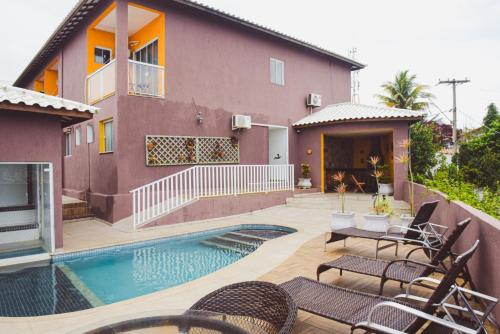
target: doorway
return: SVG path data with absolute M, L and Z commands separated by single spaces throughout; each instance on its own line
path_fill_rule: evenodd
M 0 168 L 0 250 L 19 251 L 25 249 L 40 248 L 47 252 L 54 252 L 54 222 L 52 168 L 51 164 L 11 163 L 1 163 Z
M 283 165 L 288 164 L 288 128 L 284 127 L 272 126 L 268 126 L 269 150 L 269 165 Z

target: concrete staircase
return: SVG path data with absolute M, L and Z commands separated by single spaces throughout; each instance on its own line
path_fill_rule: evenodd
M 87 202 L 77 199 L 65 196 L 63 196 L 63 220 L 66 221 L 72 220 L 87 219 L 94 218 L 95 216 L 93 213 L 91 208 Z

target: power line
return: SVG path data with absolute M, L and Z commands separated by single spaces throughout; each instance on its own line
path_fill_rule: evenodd
M 438 85 L 443 84 L 451 85 L 452 86 L 453 96 L 453 122 L 452 127 L 453 133 L 452 131 L 453 149 L 455 154 L 457 151 L 457 118 L 456 97 L 456 86 L 463 84 L 468 83 L 471 81 L 466 78 L 467 79 L 459 80 L 454 79 L 450 80 L 451 79 L 445 80 L 439 80 Z

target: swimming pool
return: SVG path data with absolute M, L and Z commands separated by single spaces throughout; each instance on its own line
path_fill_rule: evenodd
M 218 270 L 238 260 L 251 253 L 267 240 L 295 232 L 292 228 L 269 225 L 240 225 L 232 227 L 153 240 L 143 242 L 55 256 L 51 264 L 23 269 L 15 272 L 0 273 L 0 316 L 35 316 L 76 311 L 125 300 L 175 286 L 198 278 Z

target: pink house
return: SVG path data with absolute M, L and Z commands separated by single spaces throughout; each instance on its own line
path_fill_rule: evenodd
M 422 116 L 408 111 L 349 104 L 351 71 L 362 69 L 364 64 L 239 18 L 188 0 L 155 1 L 141 0 L 81 0 L 17 80 L 15 85 L 90 104 L 100 108 L 101 112 L 91 120 L 65 128 L 66 155 L 64 159 L 63 186 L 65 194 L 88 201 L 97 216 L 112 223 L 129 219 L 137 226 L 172 223 L 244 212 L 282 203 L 294 188 L 301 162 L 311 163 L 313 187 L 325 192 L 331 190 L 330 177 L 335 170 L 344 170 L 361 180 L 367 179 L 367 158 L 371 155 L 381 155 L 387 168 L 387 183 L 394 183 L 394 194 L 397 199 L 403 198 L 404 167 L 394 164 L 394 156 L 401 153 L 396 143 L 407 138 L 409 124 Z

